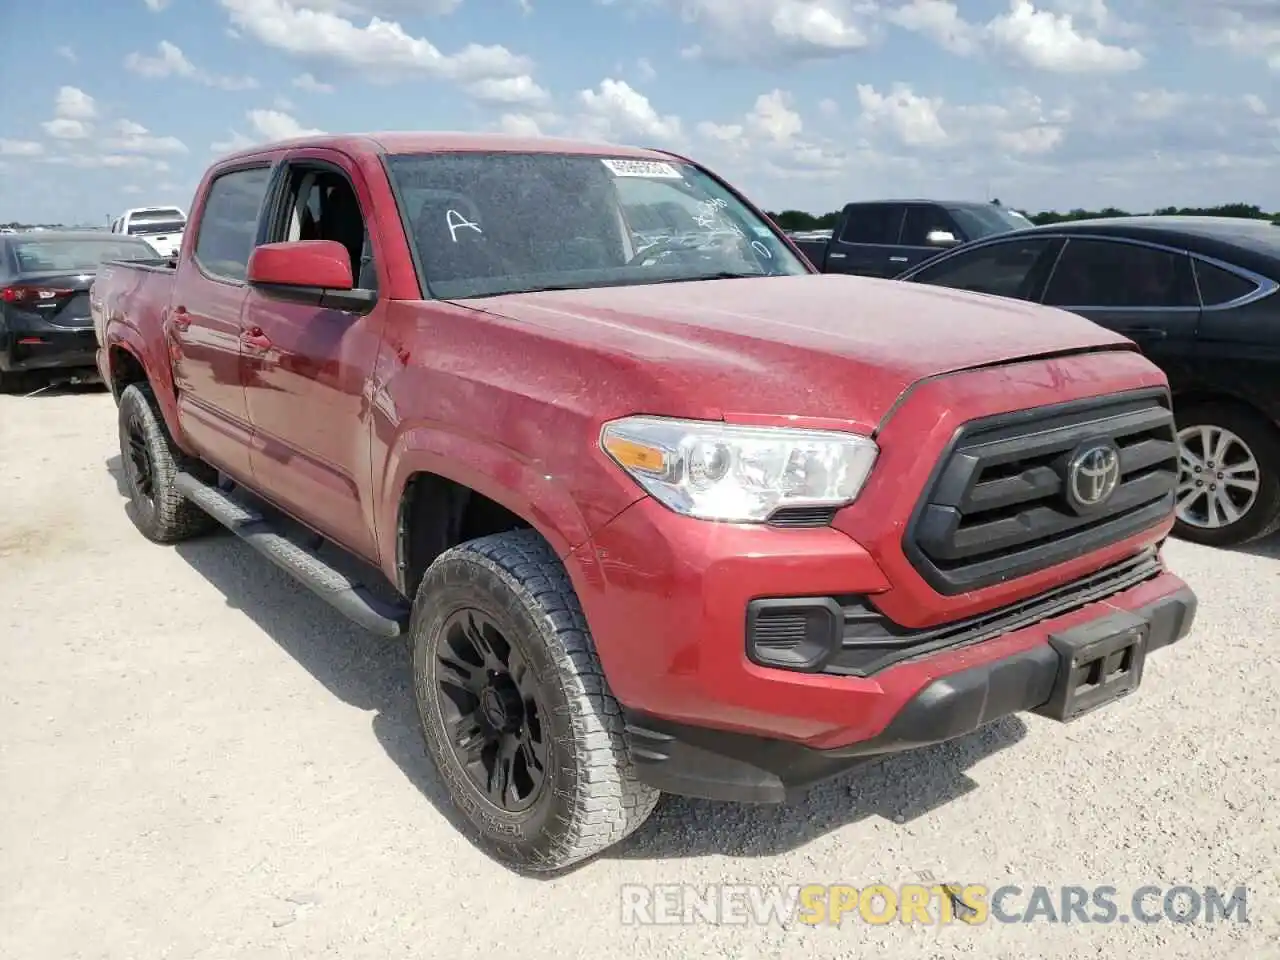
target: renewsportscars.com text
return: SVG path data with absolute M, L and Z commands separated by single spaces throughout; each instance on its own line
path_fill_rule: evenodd
M 761 886 L 748 884 L 623 886 L 621 893 L 623 925 L 840 925 L 845 923 L 938 925 L 959 922 L 974 925 L 991 923 L 1180 924 L 1248 923 L 1246 888 L 1239 886 L 1232 888 L 1145 885 L 1125 893 L 1112 886 L 999 886 L 915 883 L 909 884 Z

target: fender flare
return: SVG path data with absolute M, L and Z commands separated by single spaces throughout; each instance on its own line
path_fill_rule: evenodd
M 180 429 L 176 393 L 168 363 L 157 363 L 148 348 L 145 340 L 136 329 L 126 324 L 117 322 L 108 329 L 103 348 L 106 355 L 107 373 L 115 373 L 111 359 L 112 351 L 122 350 L 132 356 L 144 372 L 170 436 L 186 453 L 184 438 Z M 112 394 L 117 394 L 113 376 L 109 384 Z
M 378 512 L 381 544 L 392 545 L 400 518 L 400 500 L 410 477 L 419 473 L 433 474 L 462 485 L 495 502 L 530 524 L 550 545 L 561 560 L 590 537 L 591 532 L 583 514 L 567 487 L 543 466 L 510 449 L 453 431 L 443 426 L 417 423 L 402 430 L 388 449 Z M 383 549 L 394 571 L 394 550 Z

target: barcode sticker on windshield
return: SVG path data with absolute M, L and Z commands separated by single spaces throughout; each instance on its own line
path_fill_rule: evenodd
M 660 161 L 637 160 L 606 158 L 602 158 L 602 163 L 617 177 L 637 177 L 675 179 L 682 179 L 681 175 L 677 169 L 669 163 Z

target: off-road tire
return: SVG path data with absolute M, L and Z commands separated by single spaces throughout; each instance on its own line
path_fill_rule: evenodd
M 1246 514 L 1236 522 L 1216 529 L 1194 526 L 1177 519 L 1172 534 L 1180 539 L 1203 545 L 1221 547 L 1241 545 L 1266 537 L 1280 530 L 1280 428 L 1249 408 L 1226 401 L 1208 401 L 1193 404 L 1177 409 L 1175 415 L 1178 431 L 1201 424 L 1223 428 L 1237 435 L 1248 446 L 1259 466 L 1259 487 L 1256 499 Z
M 428 569 L 416 593 L 411 624 L 416 702 L 427 746 L 455 806 L 476 831 L 478 845 L 500 863 L 523 873 L 550 873 L 572 866 L 622 841 L 644 823 L 658 802 L 658 792 L 638 781 L 627 746 L 621 709 L 610 691 L 582 611 L 564 567 L 546 542 L 534 531 L 522 530 L 482 537 L 444 552 Z M 545 713 L 551 751 L 547 781 L 533 806 L 520 814 L 501 810 L 485 798 L 457 760 L 441 713 L 435 656 L 446 623 L 458 610 L 479 609 L 496 623 L 532 670 Z
M 130 517 L 141 533 L 153 542 L 167 544 L 183 541 L 206 533 L 217 527 L 217 521 L 184 497 L 176 487 L 176 477 L 182 469 L 203 470 L 203 464 L 191 464 L 174 444 L 156 408 L 154 397 L 149 387 L 135 383 L 123 389 L 118 408 L 118 423 L 121 463 L 130 500 Z M 140 491 L 136 477 L 129 464 L 131 453 L 130 430 L 138 432 L 149 455 L 153 494 L 149 498 Z

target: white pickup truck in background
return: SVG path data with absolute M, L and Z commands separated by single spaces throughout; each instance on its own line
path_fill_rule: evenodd
M 176 256 L 180 248 L 187 218 L 184 211 L 176 207 L 130 208 L 111 224 L 111 232 L 136 236 L 150 244 L 161 257 Z

